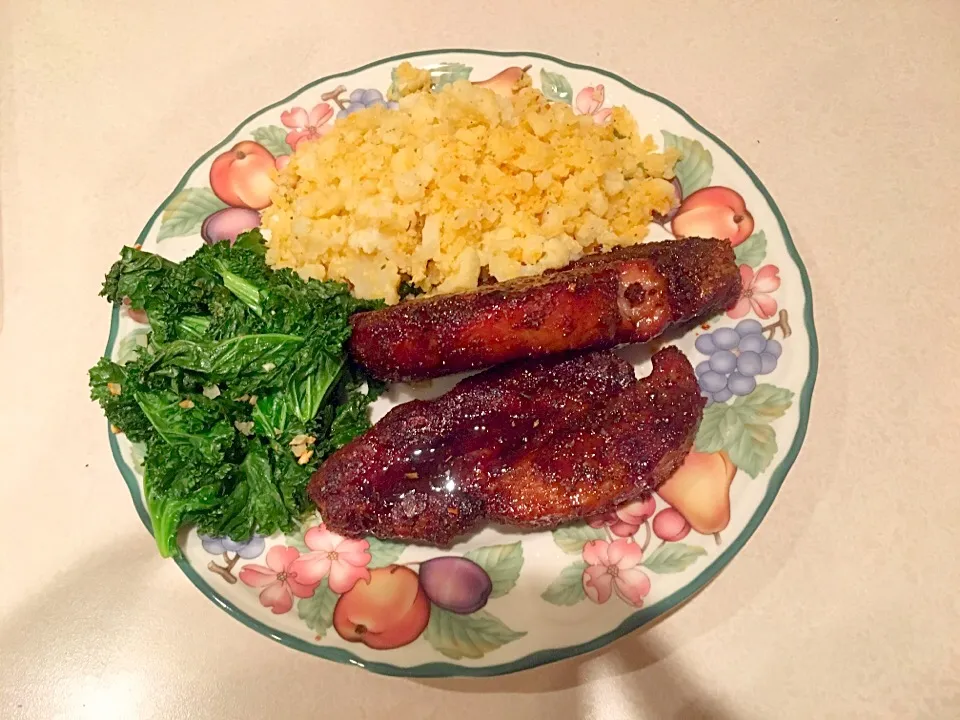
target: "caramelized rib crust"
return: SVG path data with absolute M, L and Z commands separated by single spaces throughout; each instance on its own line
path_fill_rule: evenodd
M 608 348 L 622 343 L 650 341 L 672 326 L 717 313 L 735 302 L 741 291 L 740 277 L 729 242 L 719 240 L 689 239 L 639 245 L 586 257 L 561 270 L 534 277 L 483 286 L 474 291 L 412 300 L 388 308 L 353 315 L 350 348 L 353 358 L 378 378 L 391 381 L 422 379 L 494 365 L 519 359 L 540 358 L 569 351 Z
M 690 364 L 679 350 L 669 348 L 654 355 L 652 374 L 636 381 L 631 366 L 611 352 L 602 351 L 498 367 L 465 380 L 444 396 L 430 401 L 413 401 L 394 408 L 374 427 L 330 457 L 313 476 L 308 489 L 329 528 L 345 535 L 417 540 L 444 545 L 488 520 L 524 527 L 546 527 L 611 510 L 619 504 L 651 492 L 677 469 L 691 447 L 704 404 Z

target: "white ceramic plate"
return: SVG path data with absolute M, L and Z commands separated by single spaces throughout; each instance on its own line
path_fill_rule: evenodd
M 548 532 L 514 533 L 488 528 L 450 550 L 376 541 L 343 541 L 312 522 L 294 535 L 259 538 L 243 546 L 185 533 L 180 567 L 199 590 L 246 625 L 297 650 L 387 674 L 414 676 L 495 675 L 532 667 L 596 649 L 668 612 L 697 592 L 733 558 L 762 521 L 803 442 L 816 370 L 817 351 L 808 278 L 781 214 L 759 179 L 732 150 L 672 103 L 606 71 L 534 53 L 444 50 L 386 58 L 345 73 L 324 77 L 254 114 L 194 163 L 149 220 L 137 241 L 147 250 L 180 260 L 201 244 L 200 226 L 209 215 L 233 206 L 239 223 L 255 215 L 242 208 L 244 199 L 211 189 L 210 168 L 216 158 L 239 142 L 252 141 L 281 162 L 293 144 L 317 134 L 339 114 L 382 98 L 391 82 L 391 70 L 404 59 L 433 70 L 440 82 L 461 77 L 480 82 L 510 67 L 531 66 L 530 76 L 553 101 L 565 102 L 603 122 L 607 107 L 625 105 L 643 130 L 683 152 L 677 171 L 683 199 L 698 191 L 699 214 L 653 228 L 649 239 L 670 238 L 671 231 L 732 237 L 746 288 L 735 310 L 674 341 L 697 364 L 708 361 L 711 341 L 740 341 L 740 335 L 712 335 L 719 328 L 763 329 L 744 344 L 769 354 L 752 390 L 749 379 L 700 374 L 702 386 L 722 382 L 744 394 L 727 398 L 723 389 L 705 413 L 694 455 L 654 501 L 632 504 L 609 517 Z M 468 558 L 439 564 L 489 578 L 490 594 L 480 610 L 466 614 L 447 611 L 416 595 L 424 561 L 440 557 Z M 150 527 L 142 499 L 137 449 L 120 436 L 108 434 L 113 453 L 142 519 Z M 297 598 L 284 572 L 292 560 L 307 555 L 333 573 Z M 134 317 L 114 310 L 106 355 L 120 358 L 146 330 Z M 395 386 L 373 406 L 375 419 L 413 394 L 409 386 Z M 624 353 L 646 374 L 648 351 L 630 347 Z M 417 392 L 417 396 L 434 395 L 453 384 L 447 378 Z M 338 587 L 353 586 L 340 595 L 329 587 L 333 576 Z M 342 559 L 352 552 L 353 566 Z

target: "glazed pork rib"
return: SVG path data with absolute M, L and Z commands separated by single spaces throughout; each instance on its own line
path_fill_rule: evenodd
M 561 270 L 539 276 L 484 286 L 474 291 L 412 300 L 391 307 L 353 315 L 350 348 L 353 358 L 379 379 L 394 381 L 423 379 L 494 365 L 518 359 L 537 358 L 574 350 L 609 348 L 622 343 L 650 341 L 673 325 L 711 315 L 730 306 L 740 294 L 741 280 L 729 241 L 687 239 L 644 244 L 586 257 Z
M 601 513 L 656 489 L 681 464 L 691 446 L 705 405 L 690 364 L 675 347 L 656 353 L 651 375 L 638 381 L 631 366 L 609 350 L 501 366 L 463 380 L 448 393 L 432 401 L 412 401 L 396 407 L 367 432 L 331 456 L 312 477 L 308 490 L 329 528 L 345 535 L 417 540 L 444 545 L 488 520 L 521 527 L 546 527 Z

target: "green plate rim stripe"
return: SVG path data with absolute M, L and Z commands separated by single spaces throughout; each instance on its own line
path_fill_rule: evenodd
M 422 56 L 448 53 L 471 54 L 495 57 L 533 57 L 570 68 L 597 73 L 617 81 L 634 91 L 669 107 L 719 146 L 742 168 L 773 211 L 785 240 L 788 253 L 798 269 L 805 296 L 803 319 L 809 338 L 809 369 L 799 396 L 800 421 L 788 452 L 772 473 L 766 494 L 743 530 L 703 573 L 683 588 L 657 602 L 633 613 L 612 630 L 583 644 L 537 651 L 510 662 L 492 666 L 473 667 L 444 662 L 434 662 L 408 667 L 363 659 L 342 648 L 317 645 L 272 628 L 252 617 L 219 594 L 181 557 L 175 562 L 193 584 L 213 602 L 248 627 L 284 645 L 326 659 L 363 668 L 383 675 L 420 678 L 443 677 L 489 677 L 521 671 L 594 651 L 624 636 L 681 605 L 700 591 L 724 569 L 752 536 L 769 510 L 800 450 L 808 427 L 810 407 L 819 361 L 819 349 L 815 327 L 811 285 L 806 268 L 796 248 L 781 211 L 757 175 L 729 146 L 670 100 L 638 86 L 615 73 L 589 65 L 570 62 L 539 52 L 477 50 L 466 48 L 442 48 L 404 53 L 374 61 L 344 72 L 328 75 L 308 83 L 286 97 L 251 114 L 220 142 L 191 165 L 174 189 L 153 213 L 135 242 L 142 243 L 165 206 L 184 188 L 188 179 L 203 162 L 229 142 L 255 117 L 291 101 L 310 88 L 334 79 L 345 78 L 373 67 Z M 152 529 L 135 474 L 122 457 L 117 439 L 108 426 L 107 431 L 114 460 L 125 481 L 141 520 L 152 535 Z M 110 329 L 104 355 L 111 357 L 119 326 L 119 309 L 112 310 Z

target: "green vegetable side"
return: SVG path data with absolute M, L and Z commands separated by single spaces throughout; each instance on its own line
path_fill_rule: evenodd
M 264 240 L 257 229 L 242 235 L 232 247 L 227 243 L 205 246 L 180 264 L 128 246 L 108 274 L 101 294 L 114 304 L 146 310 L 150 326 L 148 342 L 124 365 L 103 357 L 89 372 L 92 398 L 100 403 L 110 423 L 132 441 L 145 443 L 144 492 L 158 547 L 163 557 L 178 555 L 177 534 L 184 525 L 196 525 L 201 533 L 243 541 L 254 535 L 291 530 L 311 505 L 305 490 L 307 482 L 321 460 L 369 427 L 368 406 L 383 388 L 350 363 L 345 351 L 351 313 L 381 306 L 380 302 L 353 299 L 346 284 L 303 280 L 290 270 L 273 271 L 266 265 Z

